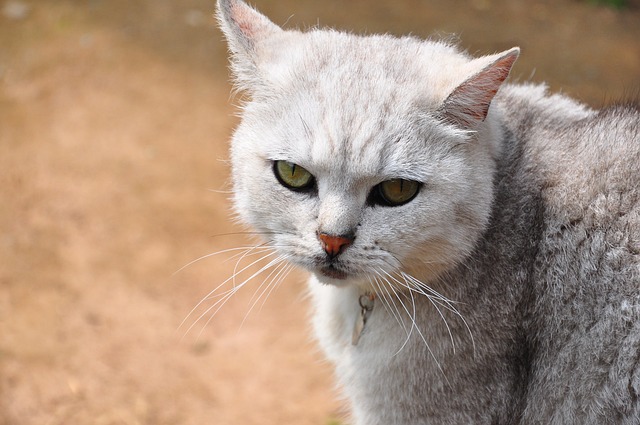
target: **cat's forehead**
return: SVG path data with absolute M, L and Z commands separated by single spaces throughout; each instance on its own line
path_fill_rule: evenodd
M 433 117 L 419 109 L 419 105 L 406 105 L 381 112 L 360 113 L 357 108 L 347 105 L 343 107 L 336 104 L 330 107 L 317 100 L 308 98 L 293 103 L 283 115 L 283 119 L 268 126 L 265 130 L 274 132 L 269 138 L 264 156 L 273 160 L 284 159 L 301 165 L 317 175 L 334 176 L 341 180 L 379 181 L 398 177 L 419 180 L 424 180 L 432 158 L 448 151 L 451 145 L 445 128 Z
M 330 31 L 315 31 L 310 33 L 287 34 L 291 39 L 278 51 L 271 74 L 276 94 L 260 97 L 245 110 L 246 128 L 259 129 L 262 141 L 252 147 L 261 151 L 261 156 L 274 160 L 288 160 L 319 174 L 347 176 L 362 180 L 402 177 L 423 180 L 430 157 L 451 147 L 447 133 L 435 115 L 442 102 L 459 78 L 441 70 L 467 60 L 451 47 L 440 43 L 428 43 L 410 38 L 400 39 L 384 36 L 361 37 Z
M 415 152 L 438 148 L 438 126 L 433 114 L 450 89 L 445 86 L 440 94 L 438 85 L 448 84 L 431 75 L 428 66 L 416 62 L 417 55 L 431 60 L 451 55 L 451 48 L 442 44 L 429 45 L 413 39 L 397 39 L 383 36 L 357 37 L 333 32 L 321 31 L 302 35 L 299 41 L 304 48 L 298 60 L 291 62 L 289 73 L 293 77 L 288 86 L 288 96 L 280 97 L 285 109 L 282 116 L 287 117 L 282 130 L 290 134 L 277 138 L 286 141 L 284 146 L 277 147 L 288 152 L 289 159 L 319 170 L 346 170 L 359 177 L 378 176 L 416 175 L 423 164 L 422 158 L 417 158 Z
M 302 34 L 291 34 L 292 43 L 283 48 L 300 52 L 291 56 L 299 59 L 289 61 L 291 68 L 287 73 L 296 79 L 293 85 L 300 89 L 317 90 L 319 95 L 324 94 L 327 101 L 342 101 L 349 100 L 357 102 L 354 106 L 366 106 L 377 101 L 382 106 L 391 107 L 381 102 L 406 101 L 415 96 L 424 99 L 443 100 L 460 81 L 460 68 L 469 60 L 453 47 L 442 42 L 428 42 L 408 37 L 398 38 L 381 35 L 367 36 L 357 36 L 333 31 L 320 30 Z M 360 101 L 367 100 L 368 104 Z

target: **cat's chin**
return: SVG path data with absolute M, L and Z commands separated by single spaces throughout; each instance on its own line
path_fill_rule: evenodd
M 353 276 L 341 270 L 335 268 L 331 266 L 320 268 L 315 270 L 314 272 L 319 282 L 326 284 L 341 287 L 346 286 Z
M 326 277 L 333 279 L 340 280 L 344 280 L 348 279 L 349 275 L 347 273 L 332 266 L 328 266 L 320 269 L 319 270 L 320 274 Z

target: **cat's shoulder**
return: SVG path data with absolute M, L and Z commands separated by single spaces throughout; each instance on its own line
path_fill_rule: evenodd
M 523 144 L 543 168 L 554 167 L 559 171 L 572 172 L 573 169 L 597 170 L 599 165 L 618 165 L 619 171 L 635 170 L 640 159 L 640 103 L 631 101 L 613 104 L 600 109 L 594 109 L 563 94 L 550 94 L 545 85 L 506 85 L 497 98 L 505 127 L 510 131 L 514 142 Z
M 540 193 L 548 212 L 562 221 L 595 215 L 590 222 L 610 225 L 618 220 L 619 213 L 631 211 L 640 212 L 640 174 L 638 170 L 640 162 L 640 108 L 637 102 L 627 102 L 615 104 L 599 109 L 593 109 L 562 94 L 549 94 L 546 86 L 532 85 L 510 85 L 504 87 L 498 99 L 504 123 L 510 134 L 507 141 L 512 152 L 520 152 L 517 156 L 522 163 L 516 169 L 530 185 L 529 189 Z M 634 226 L 640 226 L 640 222 L 634 219 Z
M 509 121 L 520 121 L 524 119 L 540 123 L 557 121 L 562 120 L 566 122 L 583 119 L 595 113 L 593 109 L 565 95 L 550 93 L 546 84 L 505 84 L 496 99 L 501 106 Z
M 542 84 L 508 84 L 503 87 L 497 99 L 506 118 L 506 123 L 515 123 L 522 129 L 533 133 L 555 131 L 567 134 L 569 130 L 577 130 L 593 126 L 594 130 L 605 130 L 613 128 L 624 128 L 632 133 L 628 134 L 637 138 L 640 133 L 640 99 L 615 103 L 600 109 L 594 109 L 566 95 L 557 93 L 550 93 L 546 85 Z

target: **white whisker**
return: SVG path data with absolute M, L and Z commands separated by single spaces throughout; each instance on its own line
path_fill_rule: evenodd
M 456 352 L 455 342 L 453 336 L 451 329 L 446 318 L 438 306 L 438 302 L 434 302 L 433 296 L 425 294 L 427 298 L 435 308 L 444 323 L 446 328 L 449 335 L 452 346 L 453 354 L 457 353 Z M 413 292 L 417 292 L 410 287 L 408 282 L 406 288 L 410 289 L 410 293 L 413 300 Z M 406 283 L 406 275 L 402 275 Z
M 199 307 L 206 301 L 221 296 L 221 295 L 214 295 L 218 290 L 230 281 L 234 281 L 233 287 L 236 288 L 235 282 L 235 278 L 238 274 L 243 272 L 253 266 L 257 263 L 275 254 L 275 250 L 264 255 L 238 271 L 234 270 L 234 274 L 221 283 L 217 286 L 198 302 L 186 316 L 178 327 L 180 330 L 184 324 Z M 185 334 L 203 317 L 201 316 L 190 326 L 185 333 Z M 225 299 L 228 295 L 229 291 L 227 291 L 222 294 Z M 207 312 L 212 308 L 213 307 L 208 307 Z
M 401 353 L 404 348 L 409 342 L 414 329 L 417 328 L 416 317 L 416 307 L 414 298 L 411 295 L 412 308 L 412 312 L 408 315 L 411 322 L 411 326 L 408 332 L 405 330 L 406 336 L 405 340 L 401 346 L 398 350 L 394 355 L 395 356 Z M 407 310 L 403 301 L 400 297 L 401 293 L 395 290 L 394 285 L 389 285 L 390 290 L 391 290 L 398 301 L 402 304 L 406 312 Z M 398 310 L 399 316 L 401 314 Z
M 208 314 L 210 314 L 210 316 L 205 323 L 200 331 L 199 335 L 203 332 L 206 327 L 215 316 L 231 297 L 249 282 L 262 273 L 277 264 L 281 263 L 283 260 L 283 256 L 279 256 L 274 259 L 270 260 L 269 263 L 263 266 L 257 271 L 238 285 L 234 284 L 233 288 L 221 299 L 205 310 L 187 330 L 187 334 L 202 318 Z M 250 265 L 241 270 L 244 270 L 257 262 L 275 253 L 270 253 L 258 260 L 257 260 Z M 213 308 L 215 308 L 215 312 L 210 313 Z
M 241 327 L 242 327 L 252 311 L 263 296 L 267 293 L 262 305 L 264 305 L 264 303 L 275 286 L 276 286 L 280 283 L 281 279 L 278 279 L 282 272 L 284 270 L 290 267 L 286 262 L 288 256 L 281 255 L 276 259 L 278 262 L 273 266 L 273 270 L 267 275 L 257 288 L 249 302 L 251 305 L 241 323 Z M 258 293 L 262 288 L 262 292 Z
M 413 323 L 418 334 L 424 343 L 428 351 L 435 362 L 437 367 L 441 372 L 444 378 L 450 386 L 449 382 L 440 363 L 431 348 L 420 328 L 413 318 Z M 409 317 L 412 317 L 411 314 L 404 304 L 405 303 L 401 303 L 403 308 Z
M 238 272 L 237 270 L 239 266 L 243 259 L 250 255 L 255 249 L 251 249 L 246 252 L 239 257 L 235 264 L 231 278 L 232 282 L 232 286 L 235 287 L 236 285 L 236 276 L 241 273 L 248 268 L 259 262 L 263 259 L 269 256 L 276 254 L 276 251 L 274 250 L 268 254 L 251 263 Z M 256 249 L 261 246 L 263 246 L 263 244 L 255 247 Z
M 411 289 L 409 292 L 412 302 L 412 307 L 413 315 L 402 301 L 396 292 L 396 297 L 400 302 L 400 304 L 412 323 L 411 332 L 415 329 L 420 337 L 437 367 L 439 369 L 448 385 L 451 385 L 441 365 L 430 346 L 416 321 L 416 310 L 415 301 Z M 397 279 L 381 268 L 381 272 L 401 286 L 406 287 Z M 378 276 L 389 284 L 389 287 L 394 287 L 388 279 L 381 275 L 379 271 L 375 270 L 374 271 Z M 408 342 L 408 338 L 401 348 L 396 354 L 400 353 L 402 349 Z M 394 314 L 391 310 L 390 314 Z
M 284 281 L 286 278 L 294 268 L 295 266 L 289 263 L 285 263 L 285 267 L 281 269 L 275 277 L 278 279 L 275 284 L 274 284 L 266 295 L 261 304 L 260 309 L 262 309 L 267 300 L 271 294 L 271 293 L 275 291 L 282 281 Z
M 406 286 L 411 292 L 415 292 L 427 296 L 430 301 L 438 311 L 445 322 L 450 333 L 449 327 L 440 310 L 437 306 L 438 305 L 450 311 L 460 318 L 468 332 L 472 343 L 472 347 L 475 357 L 476 348 L 475 339 L 468 323 L 464 317 L 454 305 L 458 302 L 453 301 L 434 290 L 430 287 L 412 276 L 401 271 L 401 275 L 406 282 Z M 426 292 L 427 290 L 430 294 Z
M 179 273 L 183 270 L 192 265 L 198 262 L 211 257 L 221 254 L 237 251 L 241 251 L 252 250 L 260 247 L 260 245 L 252 247 L 244 247 L 232 248 L 214 252 L 202 256 L 193 260 L 181 267 L 171 274 L 174 276 Z M 265 247 L 265 249 L 271 249 L 266 247 Z
M 396 321 L 403 329 L 407 334 L 406 326 L 403 321 L 401 317 L 400 313 L 396 305 L 388 300 L 386 298 L 387 291 L 384 289 L 385 285 L 382 284 L 378 279 L 386 280 L 378 271 L 373 271 L 378 275 L 373 277 L 373 281 L 369 280 L 376 288 L 381 300 L 385 306 L 388 312 L 394 317 Z M 390 286 L 391 286 L 388 281 L 386 286 Z

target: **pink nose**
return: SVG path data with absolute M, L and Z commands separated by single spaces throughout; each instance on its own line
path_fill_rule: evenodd
M 342 252 L 347 246 L 351 245 L 355 238 L 349 235 L 337 236 L 331 235 L 324 233 L 319 233 L 318 236 L 319 239 L 323 248 L 328 255 L 333 258 Z

